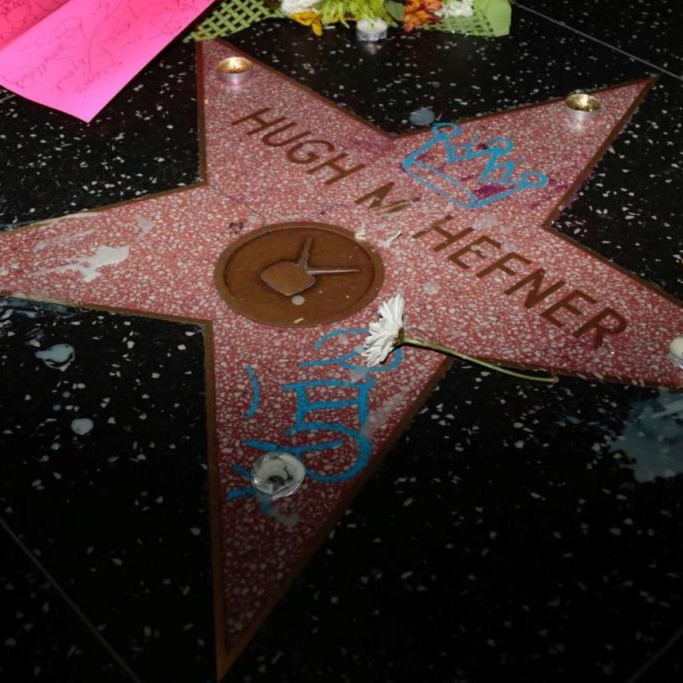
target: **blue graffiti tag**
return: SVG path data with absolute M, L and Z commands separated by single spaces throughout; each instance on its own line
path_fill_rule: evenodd
M 254 369 L 250 365 L 246 364 L 244 365 L 250 380 L 252 389 L 252 401 L 246 415 L 246 419 L 253 417 L 258 409 L 260 401 L 260 385 Z
M 462 144 L 454 144 L 453 140 L 461 134 L 462 128 L 454 123 L 437 123 L 432 126 L 432 137 L 402 161 L 402 169 L 415 180 L 448 201 L 467 209 L 477 209 L 526 190 L 544 187 L 548 182 L 547 175 L 539 171 L 518 171 L 517 164 L 525 159 L 514 160 L 506 156 L 514 151 L 514 141 L 501 135 L 481 142 L 478 136 Z
M 287 443 L 286 439 L 281 442 L 273 442 L 247 438 L 243 444 L 261 453 L 274 452 L 288 452 L 303 461 L 307 477 L 314 481 L 322 483 L 339 483 L 353 478 L 367 466 L 373 446 L 365 431 L 369 417 L 369 402 L 371 390 L 376 384 L 373 374 L 394 370 L 402 362 L 403 354 L 401 349 L 396 350 L 389 364 L 370 368 L 358 360 L 361 351 L 359 346 L 337 357 L 301 362 L 299 368 L 321 368 L 340 367 L 352 372 L 357 378 L 347 380 L 335 378 L 305 380 L 281 385 L 280 390 L 293 393 L 295 398 L 295 410 L 292 426 L 283 430 L 283 436 L 288 437 L 307 434 L 317 437 L 324 435 L 339 436 L 297 446 Z M 312 465 L 316 462 L 330 462 L 324 460 L 325 453 L 340 448 L 348 438 L 355 444 L 355 458 L 344 470 L 332 473 L 320 471 Z M 320 350 L 330 339 L 341 336 L 367 336 L 367 329 L 345 329 L 330 332 L 322 336 L 314 345 L 314 350 Z M 258 380 L 252 366 L 245 366 L 252 383 L 253 401 L 246 418 L 255 412 L 260 396 Z M 227 491 L 225 500 L 235 500 L 256 494 L 251 486 L 233 488 Z M 342 411 L 353 416 L 354 425 L 350 426 L 334 419 L 325 419 L 325 411 Z M 235 465 L 232 471 L 249 481 L 251 475 L 247 469 Z

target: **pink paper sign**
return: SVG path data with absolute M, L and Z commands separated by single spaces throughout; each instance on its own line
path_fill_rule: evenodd
M 191 22 L 211 4 L 213 0 L 69 0 L 63 4 L 56 0 L 35 0 L 11 3 L 12 8 L 0 13 L 0 84 L 24 97 L 75 116 L 88 122 L 152 59 Z
M 63 4 L 68 0 L 4 0 L 0 5 L 0 48 L 2 48 L 14 39 L 22 34 Z

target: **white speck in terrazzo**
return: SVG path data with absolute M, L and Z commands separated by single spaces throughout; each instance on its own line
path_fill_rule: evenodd
M 71 423 L 71 428 L 73 432 L 79 435 L 84 435 L 90 432 L 94 428 L 94 423 L 91 419 L 87 418 L 80 418 L 74 419 Z

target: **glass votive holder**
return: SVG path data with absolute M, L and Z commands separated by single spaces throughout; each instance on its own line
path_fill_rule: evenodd
M 575 92 L 566 97 L 564 101 L 565 105 L 565 113 L 572 127 L 580 129 L 592 120 L 599 114 L 601 107 L 601 101 L 597 96 L 583 92 Z
M 674 364 L 683 370 L 683 336 L 676 336 L 671 342 L 669 346 L 669 357 Z
M 358 20 L 356 24 L 356 35 L 358 40 L 362 42 L 376 42 L 386 39 L 388 31 L 388 23 L 379 18 L 364 18 Z
M 251 483 L 257 493 L 274 500 L 292 495 L 303 483 L 305 476 L 305 468 L 298 458 L 286 452 L 274 452 L 263 455 L 253 462 L 251 473 Z
M 247 58 L 236 56 L 232 56 L 219 61 L 218 68 L 219 77 L 227 84 L 233 86 L 239 86 L 246 82 L 251 76 L 253 72 L 253 63 Z

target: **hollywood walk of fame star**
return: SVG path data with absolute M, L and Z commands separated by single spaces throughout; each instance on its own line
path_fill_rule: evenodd
M 514 140 L 518 167 L 542 171 L 549 179 L 546 187 L 526 190 L 473 211 L 459 206 L 416 182 L 401 170 L 401 162 L 428 140 L 431 133 L 391 138 L 317 98 L 279 74 L 257 66 L 248 86 L 231 90 L 216 74 L 215 64 L 234 51 L 218 44 L 203 44 L 207 181 L 204 185 L 10 233 L 0 238 L 0 288 L 33 296 L 211 322 L 215 389 L 216 456 L 221 497 L 221 559 L 231 644 L 257 620 L 353 491 L 443 366 L 440 356 L 408 349 L 402 362 L 368 380 L 353 378 L 364 398 L 350 398 L 349 361 L 322 365 L 352 352 L 377 307 L 372 303 L 342 321 L 321 327 L 273 328 L 243 318 L 224 302 L 214 280 L 216 264 L 233 239 L 226 226 L 242 223 L 244 235 L 270 224 L 298 221 L 343 227 L 381 253 L 385 275 L 381 296 L 402 291 L 408 303 L 407 323 L 445 343 L 491 360 L 559 371 L 681 387 L 681 372 L 666 359 L 667 344 L 683 326 L 681 307 L 671 300 L 553 232 L 549 223 L 577 188 L 650 86 L 646 80 L 602 91 L 603 110 L 587 130 L 576 131 L 564 123 L 562 102 L 552 102 L 463 123 L 462 135 L 484 141 L 503 136 Z M 260 453 L 254 444 L 286 442 L 301 454 L 312 475 L 294 497 L 261 510 L 253 497 L 227 496 L 246 484 L 243 473 Z M 294 297 L 354 273 L 318 278 L 292 288 L 271 272 L 260 285 L 280 297 L 282 307 L 297 307 Z M 335 375 L 325 387 L 329 397 L 310 396 L 325 368 Z M 301 264 L 302 246 L 298 236 L 291 255 L 284 254 L 273 262 Z M 465 183 L 475 182 L 481 169 L 470 170 L 447 170 Z M 330 447 L 319 453 L 305 450 L 308 442 L 317 439 Z M 367 443 L 369 462 L 357 463 Z M 254 403 L 254 386 L 261 387 L 261 402 Z M 329 260 L 324 267 L 344 269 L 345 265 Z M 306 430 L 307 419 L 319 427 Z

